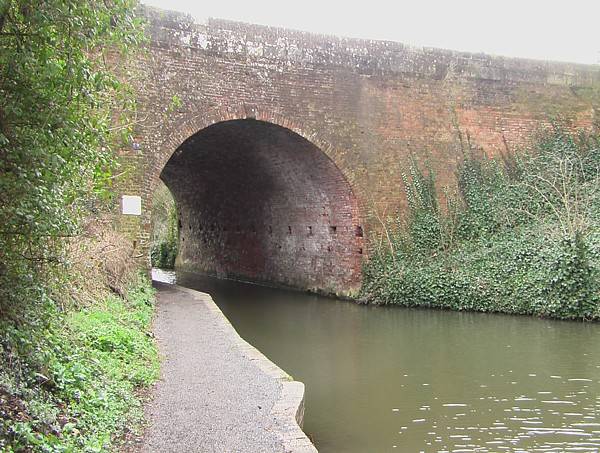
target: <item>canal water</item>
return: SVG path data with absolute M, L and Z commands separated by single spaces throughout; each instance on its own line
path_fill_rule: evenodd
M 240 334 L 278 365 L 306 385 L 306 409 L 304 429 L 321 452 L 397 452 L 600 451 L 600 325 L 544 320 L 527 317 L 386 307 L 363 306 L 340 300 L 188 274 L 177 274 L 178 284 L 209 293 Z

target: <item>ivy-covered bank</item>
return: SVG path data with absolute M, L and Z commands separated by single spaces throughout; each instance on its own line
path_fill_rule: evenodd
M 514 152 L 508 150 L 497 158 L 491 159 L 464 140 L 464 158 L 457 172 L 457 190 L 445 189 L 440 197 L 435 188 L 435 176 L 426 164 L 413 163 L 403 182 L 408 200 L 409 214 L 382 221 L 384 233 L 374 248 L 374 255 L 364 270 L 363 300 L 370 303 L 523 314 L 569 319 L 591 320 L 600 318 L 600 138 L 585 133 L 571 134 L 557 126 L 551 131 L 543 132 L 528 148 Z

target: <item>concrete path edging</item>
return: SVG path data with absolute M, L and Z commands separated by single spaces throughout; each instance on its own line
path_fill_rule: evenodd
M 232 340 L 236 348 L 265 374 L 281 383 L 281 393 L 272 408 L 271 413 L 278 430 L 277 434 L 281 441 L 286 453 L 314 453 L 318 451 L 301 428 L 304 416 L 304 394 L 305 388 L 302 382 L 296 381 L 284 371 L 241 337 L 213 300 L 209 294 L 204 293 L 180 286 L 160 283 L 173 289 L 186 293 L 198 302 L 203 303 L 206 308 L 214 314 L 219 324 L 219 329 Z

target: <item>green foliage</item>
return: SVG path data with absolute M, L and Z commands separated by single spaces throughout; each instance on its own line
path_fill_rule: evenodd
M 164 269 L 173 269 L 175 264 L 175 260 L 177 255 L 177 243 L 171 240 L 168 241 L 160 242 L 157 244 L 153 244 L 151 250 L 151 265 L 154 267 Z
M 499 207 L 496 197 L 502 194 L 507 185 L 507 177 L 497 162 L 489 159 L 484 155 L 477 155 L 475 150 L 469 148 L 458 168 L 458 184 L 459 196 L 465 208 L 458 212 L 456 227 L 458 237 L 462 239 L 468 239 L 477 237 L 497 231 L 500 225 L 500 217 L 495 209 Z
M 518 153 L 507 153 L 499 160 L 487 158 L 477 150 L 469 149 L 458 169 L 456 192 L 445 191 L 446 209 L 440 210 L 435 203 L 428 201 L 435 192 L 430 168 L 426 177 L 413 160 L 410 179 L 404 179 L 410 209 L 401 229 L 391 234 L 393 247 L 376 254 L 364 268 L 363 299 L 374 303 L 434 307 L 461 310 L 495 311 L 572 319 L 598 319 L 600 315 L 600 149 L 598 137 L 581 134 L 576 137 L 557 127 L 553 131 L 539 137 L 533 146 Z
M 129 88 L 111 67 L 141 39 L 139 22 L 134 17 L 135 0 L 88 1 L 50 0 L 35 2 L 24 0 L 0 0 L 0 216 L 2 220 L 0 231 L 0 311 L 9 316 L 19 316 L 23 303 L 43 300 L 43 292 L 52 285 L 52 273 L 64 260 L 62 237 L 75 235 L 78 231 L 78 221 L 84 210 L 108 194 L 107 187 L 113 162 L 111 149 L 116 140 L 115 131 L 120 130 L 120 119 L 133 109 Z
M 2 345 L 3 363 L 11 363 L 13 368 L 0 370 L 0 450 L 53 452 L 74 451 L 107 451 L 130 425 L 142 416 L 141 404 L 135 390 L 154 382 L 158 375 L 158 358 L 156 349 L 149 332 L 153 309 L 153 291 L 146 280 L 142 279 L 129 291 L 126 301 L 111 295 L 97 305 L 63 314 L 49 305 L 52 315 L 44 329 L 30 327 L 27 331 L 2 320 Z
M 80 233 L 81 218 L 95 215 L 110 196 L 111 171 L 115 165 L 113 150 L 128 134 L 127 117 L 135 109 L 123 62 L 142 38 L 140 22 L 134 15 L 136 0 L 45 0 L 37 3 L 29 0 L 0 0 L 0 219 L 0 413 L 0 451 L 102 451 L 110 443 L 112 433 L 119 433 L 130 411 L 139 406 L 132 389 L 152 379 L 155 359 L 152 345 L 145 333 L 151 310 L 149 289 L 134 290 L 127 302 L 115 299 L 79 312 L 70 298 L 74 280 L 69 271 L 68 242 Z M 115 349 L 110 352 L 101 349 L 111 343 Z
M 150 253 L 151 263 L 153 267 L 168 269 L 173 269 L 178 251 L 179 230 L 178 227 L 178 217 L 175 203 L 171 194 L 167 187 L 161 183 L 154 193 L 152 215 L 153 230 L 152 239 L 152 244 Z
M 408 221 L 407 228 L 408 238 L 401 236 L 401 245 L 415 253 L 426 252 L 438 249 L 441 245 L 441 228 L 440 217 L 435 186 L 435 176 L 433 171 L 427 166 L 427 173 L 422 172 L 413 155 L 411 160 L 410 171 L 410 179 L 404 173 L 402 177 L 411 215 Z

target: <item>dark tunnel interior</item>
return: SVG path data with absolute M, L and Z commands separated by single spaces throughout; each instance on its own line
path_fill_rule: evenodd
M 318 147 L 289 129 L 268 122 L 246 119 L 220 122 L 203 129 L 187 139 L 174 153 L 163 169 L 161 177 L 172 193 L 179 213 L 179 253 L 176 263 L 178 269 L 209 274 L 224 278 L 232 278 L 341 295 L 348 294 L 360 288 L 364 233 L 358 219 L 357 201 L 350 186 L 339 169 Z

